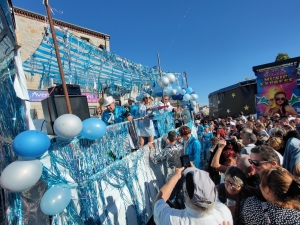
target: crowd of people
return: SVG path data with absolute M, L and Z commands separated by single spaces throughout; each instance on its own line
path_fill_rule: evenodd
M 179 125 L 177 130 L 170 131 L 165 139 L 165 145 L 163 151 L 157 151 L 152 144 L 155 134 L 152 118 L 155 113 L 175 112 L 179 110 L 170 105 L 168 96 L 163 96 L 162 101 L 155 105 L 150 95 L 144 94 L 141 103 L 137 106 L 133 98 L 128 98 L 128 105 L 122 106 L 118 105 L 112 97 L 105 98 L 101 105 L 107 109 L 101 110 L 101 118 L 108 125 L 128 121 L 137 120 L 140 146 L 148 142 L 150 149 L 150 157 L 154 163 L 166 160 L 167 164 L 166 183 L 160 190 L 154 203 L 154 213 L 153 217 L 156 224 L 224 224 L 228 225 L 257 224 L 300 224 L 300 133 L 300 116 L 282 116 L 274 111 L 271 118 L 267 115 L 256 118 L 250 115 L 246 118 L 241 111 L 239 117 L 234 119 L 230 117 L 225 118 L 194 120 L 198 136 L 192 135 L 192 129 L 185 125 Z M 189 164 L 184 167 L 182 158 L 187 156 Z
M 234 119 L 230 117 L 211 120 L 205 119 L 195 121 L 198 137 L 192 137 L 190 128 L 184 125 L 179 128 L 177 132 L 171 130 L 166 139 L 166 145 L 163 151 L 149 156 L 154 160 L 166 158 L 168 169 L 166 183 L 159 192 L 155 201 L 154 212 L 154 220 L 156 224 L 253 224 L 291 224 L 300 224 L 300 133 L 300 116 L 292 116 L 282 117 L 274 112 L 273 117 L 263 116 L 257 119 L 250 115 L 246 118 L 241 111 L 238 118 Z M 188 168 L 182 167 L 180 160 L 181 155 L 188 155 L 191 163 Z

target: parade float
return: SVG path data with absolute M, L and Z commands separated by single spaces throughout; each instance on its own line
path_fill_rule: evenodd
M 0 177 L 1 190 L 0 197 L 1 220 L 7 224 L 146 224 L 153 213 L 153 201 L 160 187 L 164 184 L 166 167 L 164 162 L 154 164 L 149 157 L 151 151 L 148 146 L 136 149 L 131 145 L 129 124 L 138 130 L 135 122 L 125 122 L 107 126 L 99 118 L 88 118 L 82 121 L 72 113 L 72 107 L 68 106 L 68 113 L 56 118 L 53 127 L 56 135 L 49 135 L 35 129 L 28 114 L 29 106 L 24 71 L 31 75 L 39 74 L 41 78 L 39 88 L 44 89 L 53 87 L 53 83 L 63 84 L 67 105 L 69 100 L 65 83 L 79 85 L 83 90 L 99 93 L 105 89 L 108 95 L 119 96 L 130 93 L 133 86 L 139 87 L 138 101 L 145 92 L 154 97 L 168 95 L 180 105 L 183 109 L 180 115 L 188 126 L 195 132 L 191 113 L 196 105 L 197 95 L 192 88 L 187 85 L 186 74 L 162 71 L 159 65 L 156 69 L 146 67 L 94 46 L 70 33 L 67 29 L 56 27 L 49 28 L 36 52 L 21 66 L 17 40 L 14 31 L 15 27 L 7 1 L 1 1 L 2 16 L 1 21 L 3 25 L 0 29 L 6 36 L 1 42 L 1 78 L 3 87 L 0 91 L 1 126 Z M 155 114 L 156 126 L 156 138 L 153 145 L 159 152 L 164 146 L 164 135 L 175 129 L 173 112 Z M 46 0 L 44 5 L 49 6 Z

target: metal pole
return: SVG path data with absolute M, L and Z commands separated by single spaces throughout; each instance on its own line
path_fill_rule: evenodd
M 191 100 L 189 100 L 189 109 L 191 116 L 191 117 L 194 122 L 194 114 L 192 110 L 190 110 L 191 108 Z M 188 87 L 188 81 L 186 71 L 184 71 L 184 73 L 186 81 L 187 89 Z
M 157 56 L 158 60 L 158 66 L 160 78 L 162 78 L 162 73 L 160 63 L 160 57 L 158 52 Z M 164 93 L 164 89 L 162 86 L 162 98 L 163 100 Z
M 187 89 L 188 87 L 188 81 L 186 72 L 184 70 L 184 73 L 186 81 Z
M 63 89 L 65 97 L 67 107 L 69 115 L 70 114 L 72 114 L 72 110 L 71 108 L 70 101 L 67 89 L 66 84 L 64 77 L 64 73 L 62 67 L 59 51 L 57 41 L 52 18 L 49 3 L 48 5 L 48 0 L 44 0 L 44 2 L 46 9 L 50 26 L 51 30 L 52 36 L 53 41 L 56 55 L 58 65 L 61 78 L 62 82 Z

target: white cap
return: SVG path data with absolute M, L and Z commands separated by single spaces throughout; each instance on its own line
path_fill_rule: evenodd
M 129 97 L 128 100 L 130 100 L 134 102 L 136 101 L 134 97 Z
M 104 101 L 103 106 L 105 107 L 109 105 L 114 102 L 115 102 L 114 98 L 111 96 L 109 96 L 105 98 Z

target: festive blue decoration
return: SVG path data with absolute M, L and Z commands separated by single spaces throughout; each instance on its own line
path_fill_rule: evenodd
M 194 90 L 190 87 L 189 86 L 186 90 L 186 91 L 187 94 L 191 94 L 193 91 Z
M 41 200 L 40 206 L 42 211 L 47 215 L 53 215 L 57 214 L 61 212 L 67 207 L 71 200 L 71 189 L 60 186 L 53 186 L 48 190 L 46 191 Z
M 0 97 L 0 122 L 1 149 L 0 154 L 0 172 L 2 172 L 4 168 L 17 159 L 17 158 L 12 149 L 12 140 L 20 133 L 26 130 L 26 124 L 24 121 L 25 110 L 21 100 L 16 94 L 13 81 L 14 81 L 17 75 L 14 65 L 14 61 L 16 45 L 16 40 L 14 32 L 14 28 L 11 16 L 11 9 L 7 1 L 0 1 L 0 5 L 3 16 L 0 17 L 0 21 L 1 25 L 0 30 L 2 37 L 0 41 L 1 48 L 0 49 L 0 78 L 1 82 Z M 22 201 L 19 193 L 14 193 L 4 190 L 0 192 L 1 203 L 0 218 L 2 218 L 1 223 L 13 225 L 18 224 L 23 224 L 23 220 Z
M 14 140 L 12 145 L 14 152 L 18 155 L 22 157 L 32 158 L 41 156 L 44 153 L 49 149 L 50 145 L 50 140 L 46 134 L 42 132 L 35 130 L 28 130 L 19 134 Z
M 142 99 L 142 95 L 141 97 L 140 95 L 136 97 L 136 99 L 137 101 L 141 101 Z
M 172 87 L 170 86 L 168 86 L 164 88 L 164 93 L 165 95 L 169 95 L 172 89 Z
M 77 202 L 81 209 L 80 213 L 72 202 L 62 214 L 67 220 L 65 224 L 90 222 L 90 224 L 102 223 L 109 224 L 116 224 L 109 215 L 109 202 L 105 193 L 106 185 L 117 190 L 126 208 L 131 203 L 136 216 L 135 224 L 146 224 L 149 218 L 146 212 L 147 202 L 145 198 L 147 194 L 140 182 L 140 178 L 137 174 L 145 170 L 145 157 L 149 157 L 149 152 L 143 150 L 131 153 L 131 146 L 128 140 L 129 133 L 128 128 L 128 122 L 111 125 L 107 127 L 106 135 L 101 138 L 94 141 L 90 141 L 86 139 L 77 139 L 75 138 L 71 141 L 57 138 L 53 140 L 53 150 L 49 150 L 49 155 L 44 158 L 50 157 L 51 164 L 51 168 L 45 168 L 43 178 L 47 183 L 50 188 L 53 185 L 67 186 L 72 189 L 76 189 L 78 196 Z M 170 112 L 162 115 L 158 113 L 153 119 L 157 121 L 159 134 L 164 135 L 175 128 L 173 114 Z M 73 181 L 72 183 L 62 172 L 61 167 L 66 168 Z M 127 224 L 133 224 L 129 222 L 134 218 L 126 218 Z M 136 122 L 133 123 L 137 129 Z M 56 216 L 54 216 L 54 222 L 56 221 Z
M 139 86 L 143 84 L 156 82 L 161 76 L 158 70 L 141 65 L 121 57 L 115 53 L 104 50 L 72 34 L 66 29 L 55 29 L 61 59 L 66 82 L 80 85 L 82 91 L 95 92 L 96 90 L 99 94 L 103 90 L 108 94 L 118 97 L 131 92 L 133 86 Z M 37 50 L 23 64 L 24 70 L 32 74 L 39 74 L 41 77 L 39 88 L 51 87 L 51 78 L 54 83 L 62 83 L 61 80 L 56 58 L 52 51 L 54 50 L 52 35 L 45 35 L 41 43 Z M 169 80 L 166 76 L 163 81 L 167 85 Z M 177 76 L 182 73 L 172 73 Z
M 186 94 L 186 90 L 185 89 L 181 89 L 180 92 L 181 95 L 185 95 Z
M 163 93 L 161 92 L 159 92 L 157 93 L 156 94 L 157 97 L 162 97 L 163 95 Z
M 178 95 L 173 95 L 170 97 L 174 100 L 178 100 Z
M 82 130 L 80 134 L 85 138 L 90 140 L 94 140 L 99 139 L 105 135 L 106 131 L 106 125 L 103 121 L 98 118 L 87 118 L 89 119 L 85 119 L 82 123 Z
M 177 98 L 177 100 L 183 100 L 183 95 L 179 94 Z

